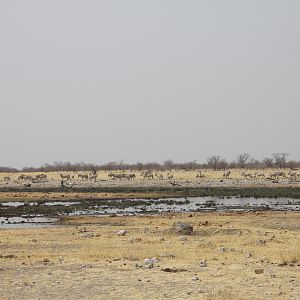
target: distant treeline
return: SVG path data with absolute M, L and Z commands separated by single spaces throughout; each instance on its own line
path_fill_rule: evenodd
M 172 160 L 167 160 L 162 163 L 151 162 L 147 163 L 142 163 L 140 162 L 133 164 L 126 163 L 122 161 L 116 162 L 111 162 L 101 165 L 86 163 L 55 162 L 51 164 L 46 164 L 39 167 L 27 167 L 22 169 L 18 169 L 9 167 L 0 167 L 0 172 L 52 172 L 56 171 L 60 172 L 65 171 L 71 171 L 75 172 L 80 171 L 93 171 L 104 170 L 108 171 L 119 170 L 151 170 L 155 171 L 174 170 L 189 170 L 206 169 L 221 170 L 238 168 L 253 169 L 276 168 L 286 168 L 295 169 L 300 168 L 300 161 L 288 160 L 289 154 L 285 153 L 274 153 L 271 157 L 267 157 L 261 160 L 254 159 L 247 153 L 239 154 L 236 160 L 229 162 L 220 156 L 216 155 L 208 157 L 206 163 L 199 163 L 194 161 L 183 163 L 177 163 Z

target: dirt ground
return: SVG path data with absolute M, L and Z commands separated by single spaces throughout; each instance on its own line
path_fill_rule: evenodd
M 243 213 L 212 213 L 178 214 L 160 216 L 130 217 L 65 217 L 59 227 L 27 229 L 0 229 L 0 299 L 300 299 L 300 212 L 245 212 Z M 193 234 L 184 236 L 171 231 L 173 223 L 178 221 L 186 222 L 193 226 Z M 126 230 L 126 235 L 120 237 L 117 233 L 121 230 Z M 149 262 L 144 259 L 156 258 Z

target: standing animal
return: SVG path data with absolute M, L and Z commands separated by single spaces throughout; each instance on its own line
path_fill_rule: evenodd
M 98 176 L 98 174 L 92 174 L 94 175 L 90 175 L 89 178 L 91 180 L 92 180 L 96 181 Z
M 34 177 L 37 179 L 42 179 L 46 180 L 47 179 L 47 175 L 45 174 L 39 174 Z
M 170 173 L 168 173 L 167 176 L 168 180 L 170 180 L 174 179 L 174 175 Z
M 223 174 L 223 178 L 227 178 L 227 180 L 230 176 L 231 172 L 229 170 L 228 172 L 224 172 Z
M 65 174 L 67 175 L 63 174 L 60 173 L 60 178 L 61 176 L 62 180 L 66 179 L 67 180 L 71 180 L 71 178 L 70 174 Z
M 33 180 L 34 178 L 32 176 L 21 174 L 18 178 L 18 180 Z
M 89 178 L 88 174 L 78 174 L 78 180 L 80 177 L 83 181 L 84 179 L 88 180 Z

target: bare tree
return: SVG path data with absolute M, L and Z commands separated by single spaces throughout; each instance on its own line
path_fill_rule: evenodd
M 273 159 L 271 158 L 265 157 L 263 160 L 263 164 L 266 166 L 264 167 L 271 168 L 273 167 Z
M 174 161 L 170 159 L 169 159 L 165 161 L 164 160 L 163 164 L 166 169 L 171 170 L 172 169 L 174 165 Z
M 273 153 L 272 155 L 273 157 L 275 166 L 281 168 L 286 168 L 287 166 L 287 159 L 289 155 L 288 153 Z
M 207 159 L 207 163 L 208 167 L 214 170 L 222 169 L 223 168 L 224 170 L 226 162 L 224 158 L 223 160 L 220 156 L 214 155 L 208 158 Z
M 248 153 L 244 153 L 239 155 L 238 155 L 237 159 L 237 163 L 238 167 L 243 168 L 245 168 L 247 163 L 247 161 L 248 163 L 250 159 L 250 155 Z

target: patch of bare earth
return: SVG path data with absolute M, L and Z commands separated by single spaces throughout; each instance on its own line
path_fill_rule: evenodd
M 182 214 L 161 216 L 133 217 L 74 217 L 64 219 L 64 226 L 53 228 L 27 229 L 0 229 L 0 299 L 300 299 L 300 258 L 299 213 L 284 213 L 264 212 L 262 213 L 216 213 Z M 194 228 L 191 236 L 172 231 L 173 224 L 178 221 L 190 224 Z

